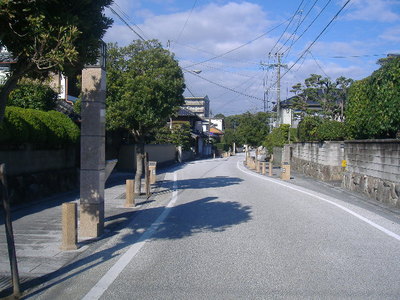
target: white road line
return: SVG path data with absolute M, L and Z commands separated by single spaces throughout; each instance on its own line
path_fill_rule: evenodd
M 82 299 L 89 300 L 99 299 L 129 263 L 137 254 L 140 250 L 146 243 L 156 231 L 162 222 L 164 221 L 171 211 L 172 208 L 175 204 L 178 198 L 177 181 L 177 173 L 175 170 L 174 174 L 174 178 L 172 198 L 166 207 L 163 212 L 156 220 L 142 235 L 137 242 L 130 247 L 118 260 L 100 280 L 96 284 Z
M 302 193 L 318 199 L 322 201 L 326 202 L 337 207 L 359 219 L 384 233 L 389 236 L 394 238 L 400 242 L 400 235 L 397 234 L 377 224 L 372 221 L 349 209 L 335 202 L 323 197 L 318 195 L 314 192 L 305 188 L 300 188 L 291 184 L 280 181 L 276 179 L 271 178 L 249 171 L 243 167 L 241 161 L 237 161 L 237 168 L 243 172 L 249 175 L 268 181 Z

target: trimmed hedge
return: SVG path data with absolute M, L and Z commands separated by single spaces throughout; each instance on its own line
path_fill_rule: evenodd
M 3 122 L 0 126 L 0 145 L 11 145 L 30 144 L 46 148 L 56 148 L 68 144 L 74 144 L 79 141 L 80 131 L 77 125 L 70 119 L 62 113 L 55 111 L 46 112 L 33 109 L 25 109 L 17 107 L 7 107 L 5 113 L 5 117 Z
M 318 127 L 323 121 L 321 117 L 313 116 L 306 116 L 301 121 L 298 126 L 298 137 L 301 142 L 311 141 L 315 141 L 318 140 L 317 133 L 317 129 Z
M 345 124 L 341 122 L 332 120 L 324 120 L 316 129 L 316 136 L 319 141 L 341 141 L 346 139 L 346 131 Z
M 41 84 L 33 83 L 27 84 L 20 84 L 10 93 L 9 98 L 7 104 L 9 106 L 15 106 L 17 107 L 35 109 L 45 111 L 49 111 L 55 109 L 58 95 L 50 86 Z

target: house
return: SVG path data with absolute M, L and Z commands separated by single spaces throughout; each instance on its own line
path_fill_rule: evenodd
M 182 106 L 178 112 L 177 112 L 176 116 L 172 117 L 168 123 L 172 128 L 172 125 L 177 124 L 188 123 L 190 126 L 192 138 L 194 138 L 195 142 L 195 147 L 194 151 L 196 156 L 206 156 L 211 155 L 211 145 L 207 143 L 209 138 L 208 131 L 203 131 L 203 125 L 206 121 L 190 110 Z
M 294 96 L 280 102 L 280 110 L 278 113 L 278 120 L 275 122 L 274 127 L 278 127 L 281 124 L 289 124 L 290 127 L 297 128 L 300 121 L 300 116 L 301 111 L 297 109 L 296 110 L 292 107 L 297 96 Z M 321 111 L 322 109 L 321 105 L 317 101 L 307 100 L 307 110 L 309 110 L 316 113 Z M 275 105 L 273 109 L 274 112 L 277 112 L 277 105 Z

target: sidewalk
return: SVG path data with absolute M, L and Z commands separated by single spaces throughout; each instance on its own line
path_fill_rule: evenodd
M 146 207 L 157 194 L 147 199 L 143 196 L 136 198 L 137 206 L 133 208 L 124 208 L 125 196 L 125 179 L 133 178 L 133 174 L 125 173 L 116 173 L 111 175 L 106 184 L 105 193 L 105 234 L 100 238 L 88 240 L 79 240 L 79 249 L 72 251 L 61 251 L 61 203 L 72 202 L 79 203 L 79 194 L 78 190 L 47 198 L 37 202 L 12 207 L 12 220 L 20 280 L 21 290 L 25 290 L 29 287 L 37 284 L 36 279 L 42 278 L 47 275 L 55 272 L 67 264 L 94 244 L 121 227 L 128 221 L 130 214 Z M 3 211 L 1 208 L 0 215 L 0 298 L 10 295 L 12 291 L 10 267 L 7 249 Z M 161 170 L 157 180 L 164 178 L 165 174 Z M 153 192 L 158 190 L 153 188 Z

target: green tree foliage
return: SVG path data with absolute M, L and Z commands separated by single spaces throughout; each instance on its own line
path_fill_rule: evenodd
M 140 180 L 142 172 L 142 163 L 144 151 L 144 137 L 153 130 L 162 127 L 170 116 L 184 103 L 183 92 L 185 87 L 183 73 L 173 55 L 168 51 L 162 48 L 161 44 L 155 40 L 143 42 L 138 40 L 125 47 L 118 47 L 115 43 L 108 46 L 107 80 L 108 84 L 106 102 L 106 125 L 109 130 L 123 129 L 128 131 L 134 138 L 137 144 L 137 167 L 135 181 L 135 191 L 140 194 Z
M 0 5 L 0 47 L 5 46 L 13 55 L 17 62 L 12 66 L 11 74 L 0 93 L 0 122 L 2 121 L 5 107 L 9 93 L 14 89 L 19 79 L 23 77 L 47 77 L 49 71 L 60 71 L 69 74 L 76 70 L 80 70 L 86 63 L 94 63 L 98 57 L 100 41 L 108 27 L 112 24 L 112 20 L 104 16 L 103 9 L 112 3 L 112 0 L 90 0 L 86 1 L 74 0 L 65 1 L 59 0 L 50 1 L 46 0 L 23 1 L 1 0 Z
M 381 68 L 376 71 L 370 76 L 362 80 L 356 82 L 351 86 L 348 105 L 346 111 L 346 124 L 350 137 L 355 139 L 378 138 L 393 138 L 400 132 L 400 57 L 396 57 L 383 64 Z
M 12 106 L 35 109 L 45 111 L 54 110 L 56 106 L 57 97 L 57 93 L 50 87 L 46 85 L 34 83 L 29 84 L 25 84 L 19 85 L 10 93 L 7 105 Z
M 319 103 L 322 108 L 322 112 L 326 117 L 334 119 L 343 119 L 343 114 L 349 88 L 353 80 L 344 77 L 340 77 L 333 81 L 330 78 L 315 74 L 311 74 L 311 76 L 305 79 L 304 84 L 299 83 L 293 86 L 291 91 L 295 94 L 293 105 L 294 109 L 301 111 L 302 117 L 311 113 L 308 109 L 307 101 L 313 101 Z
M 240 115 L 229 116 L 225 118 L 225 127 L 224 142 L 232 144 L 234 142 L 239 145 L 248 144 L 248 145 L 257 146 L 261 145 L 269 131 L 269 113 L 260 112 L 253 114 L 247 112 Z
M 173 144 L 177 146 L 182 146 L 182 150 L 190 150 L 190 147 L 195 143 L 191 135 L 190 125 L 186 123 L 180 124 L 174 124 L 170 129 L 168 125 L 161 128 L 155 130 L 154 135 L 155 138 L 154 143 L 157 144 Z
M 263 143 L 263 145 L 268 151 L 271 155 L 273 152 L 273 148 L 276 147 L 282 147 L 286 144 L 297 141 L 297 139 L 294 128 L 290 128 L 290 124 L 281 124 L 279 128 L 274 128 L 266 137 Z
M 46 112 L 33 109 L 24 109 L 22 108 L 10 106 L 6 108 L 4 121 L 0 126 L 0 145 L 15 146 L 19 146 L 22 144 L 31 144 L 43 148 L 55 148 L 77 143 L 79 141 L 80 131 L 77 125 L 72 122 L 73 121 L 63 114 L 55 111 Z
M 126 47 L 119 47 L 115 45 L 109 45 L 108 52 L 107 79 L 107 129 L 127 129 L 134 137 L 137 142 L 143 141 L 145 135 L 153 129 L 163 126 L 168 118 L 184 103 L 183 92 L 185 88 L 183 74 L 177 62 L 169 51 L 165 50 L 158 41 L 136 41 Z
M 298 137 L 301 142 L 312 141 L 317 141 L 318 139 L 317 133 L 317 129 L 320 124 L 322 124 L 323 120 L 321 117 L 315 116 L 307 116 L 302 120 L 301 120 L 298 126 Z

